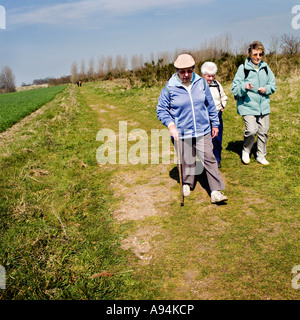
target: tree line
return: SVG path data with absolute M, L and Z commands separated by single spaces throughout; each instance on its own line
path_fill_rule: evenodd
M 133 55 L 130 60 L 125 56 L 118 55 L 114 57 L 112 56 L 100 56 L 96 62 L 92 56 L 87 63 L 83 59 L 78 64 L 75 60 L 71 65 L 70 75 L 72 83 L 76 83 L 79 79 L 83 81 L 111 80 L 114 78 L 128 78 L 131 85 L 145 85 L 150 86 L 156 84 L 163 84 L 174 72 L 173 62 L 178 54 L 188 51 L 178 49 L 173 52 L 160 52 L 155 55 L 152 52 L 146 61 L 142 55 Z M 199 72 L 202 64 L 206 61 L 212 61 L 216 63 L 218 67 L 218 78 L 222 81 L 228 81 L 232 80 L 239 65 L 243 63 L 247 56 L 249 43 L 241 43 L 234 45 L 230 34 L 224 34 L 205 41 L 196 49 L 188 50 L 194 57 L 197 62 L 196 71 Z M 299 71 L 300 59 L 300 37 L 288 34 L 284 34 L 280 36 L 272 36 L 268 48 L 266 48 L 267 53 L 264 59 L 269 65 L 274 72 L 276 76 L 285 76 Z
M 230 34 L 223 34 L 210 39 L 206 40 L 200 44 L 199 48 L 188 50 L 184 50 L 178 49 L 173 52 L 158 52 L 157 54 L 151 53 L 146 60 L 142 54 L 132 56 L 129 60 L 127 56 L 118 54 L 114 57 L 112 55 L 106 56 L 102 55 L 96 60 L 92 56 L 87 62 L 83 59 L 79 62 L 73 61 L 70 68 L 70 75 L 53 78 L 49 77 L 42 79 L 37 79 L 33 80 L 33 85 L 47 84 L 52 86 L 71 83 L 75 83 L 80 80 L 84 82 L 104 80 L 111 80 L 115 78 L 127 78 L 132 86 L 136 86 L 143 85 L 150 86 L 164 83 L 174 72 L 173 62 L 178 55 L 183 52 L 188 52 L 193 55 L 197 62 L 196 71 L 199 73 L 202 63 L 209 60 L 215 62 L 218 67 L 218 72 L 217 76 L 220 81 L 228 81 L 232 80 L 239 65 L 244 62 L 247 55 L 249 44 L 242 42 L 234 45 Z M 300 37 L 283 33 L 281 36 L 272 36 L 267 51 L 268 52 L 264 59 L 269 65 L 275 74 L 275 76 L 285 76 L 299 72 L 300 59 Z M 0 93 L 15 91 L 15 79 L 12 70 L 9 66 L 4 66 L 0 74 Z M 23 87 L 28 85 L 22 82 Z
M 1 71 L 0 76 L 0 93 L 4 93 L 13 92 L 16 90 L 15 81 L 15 77 L 13 73 L 11 68 L 8 66 L 4 66 Z

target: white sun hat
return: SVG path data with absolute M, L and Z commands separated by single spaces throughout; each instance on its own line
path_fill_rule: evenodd
M 187 54 L 180 54 L 177 58 L 174 63 L 175 68 L 180 69 L 189 68 L 194 66 L 195 65 L 195 61 L 193 57 L 191 55 Z

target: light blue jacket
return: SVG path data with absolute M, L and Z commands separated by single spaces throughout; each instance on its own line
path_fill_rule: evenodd
M 231 90 L 233 94 L 237 99 L 237 111 L 239 115 L 265 115 L 270 113 L 270 100 L 269 96 L 274 93 L 277 88 L 275 82 L 275 77 L 272 71 L 264 61 L 261 61 L 257 72 L 250 60 L 246 59 L 245 64 L 240 65 L 234 78 Z M 257 91 L 259 87 L 265 87 L 267 90 L 265 94 L 261 94 Z M 250 90 L 246 90 L 245 86 L 249 82 L 255 87 Z M 245 78 L 244 68 L 250 71 L 246 79 Z M 267 73 L 265 69 L 265 68 L 267 68 Z
M 166 127 L 172 122 L 174 122 L 178 131 L 180 139 L 185 138 L 198 137 L 208 134 L 211 130 L 211 125 L 214 127 L 218 127 L 219 123 L 218 115 L 215 104 L 208 85 L 205 80 L 198 75 L 194 73 L 192 79 L 191 92 L 183 85 L 176 74 L 171 77 L 164 89 L 162 89 L 158 102 L 157 109 L 157 117 Z

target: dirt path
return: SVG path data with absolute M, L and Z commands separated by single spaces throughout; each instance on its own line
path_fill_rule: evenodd
M 118 200 L 113 212 L 113 217 L 117 223 L 122 224 L 133 222 L 135 226 L 122 241 L 122 249 L 131 251 L 137 259 L 130 264 L 142 273 L 148 271 L 141 271 L 141 268 L 152 268 L 152 265 L 164 258 L 162 248 L 165 248 L 173 242 L 173 237 L 168 229 L 163 227 L 162 221 L 165 217 L 174 215 L 174 206 L 180 211 L 180 187 L 177 175 L 178 175 L 177 169 L 175 164 L 171 165 L 160 164 L 156 165 L 148 165 L 141 168 L 139 166 L 127 165 L 119 166 L 110 182 L 110 186 Z M 100 127 L 116 130 L 117 123 L 124 120 L 131 121 L 133 127 L 138 128 L 140 124 L 135 121 L 123 116 L 122 111 L 116 106 L 97 101 L 97 97 L 83 87 L 80 92 L 85 98 L 86 103 L 96 111 L 97 110 Z M 176 283 L 177 289 L 175 290 L 176 298 L 207 298 L 211 297 L 206 291 L 207 281 L 197 282 L 196 279 L 200 273 L 190 265 L 189 261 L 184 261 L 186 268 L 179 267 L 181 275 L 180 282 Z M 210 199 L 205 189 L 198 183 L 194 191 L 193 201 L 196 206 Z M 102 165 L 103 170 L 113 170 L 113 165 Z M 215 207 L 209 204 L 205 211 L 209 214 Z M 205 244 L 205 250 L 209 250 L 212 244 Z M 172 261 L 165 266 L 172 269 Z M 175 255 L 170 254 L 170 260 L 176 259 Z M 171 279 L 165 280 L 169 283 L 176 281 Z M 210 278 L 210 282 L 218 280 Z M 212 217 L 213 221 L 218 218 Z M 173 176 L 170 175 L 173 170 Z M 203 247 L 199 249 L 204 251 Z
M 126 223 L 130 221 L 135 221 L 138 226 L 135 231 L 122 241 L 122 247 L 126 250 L 131 250 L 138 259 L 139 263 L 143 265 L 150 263 L 155 251 L 154 241 L 153 238 L 163 232 L 160 227 L 150 225 L 143 222 L 148 218 L 165 215 L 169 214 L 168 209 L 173 201 L 179 200 L 179 190 L 171 190 L 178 185 L 178 182 L 169 176 L 169 166 L 165 165 L 150 165 L 145 168 L 138 168 L 138 166 L 124 165 L 122 170 L 120 165 L 110 184 L 116 198 L 121 199 L 113 212 L 114 219 L 119 223 Z M 95 104 L 95 96 L 88 94 L 83 87 L 81 91 L 90 107 L 97 111 L 99 120 L 101 127 L 117 130 L 117 128 L 112 127 L 112 120 L 117 118 L 117 122 L 126 120 L 130 126 L 138 127 L 139 123 L 130 119 L 121 116 L 118 107 L 108 104 L 104 104 L 100 101 Z M 109 169 L 109 165 L 104 165 L 104 169 Z

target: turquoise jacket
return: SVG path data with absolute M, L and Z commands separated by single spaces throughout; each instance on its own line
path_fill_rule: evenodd
M 158 100 L 157 111 L 157 117 L 166 127 L 172 122 L 174 122 L 178 131 L 180 139 L 185 138 L 189 138 L 203 136 L 211 132 L 211 126 L 218 127 L 219 123 L 218 115 L 215 104 L 208 85 L 205 79 L 194 73 L 192 79 L 191 92 L 188 91 L 175 74 L 170 78 L 166 86 L 162 90 Z
M 246 59 L 245 64 L 240 65 L 234 78 L 231 91 L 237 99 L 237 113 L 242 116 L 247 115 L 265 115 L 270 113 L 270 100 L 269 96 L 274 93 L 277 88 L 275 82 L 275 77 L 273 73 L 266 63 L 263 60 L 259 65 L 259 69 L 257 72 L 254 67 L 254 66 L 249 59 Z M 265 87 L 267 90 L 265 94 L 261 94 L 257 91 L 259 87 Z M 250 90 L 246 90 L 245 86 L 249 82 L 255 87 Z M 247 77 L 245 80 L 245 75 L 244 68 L 250 70 Z

